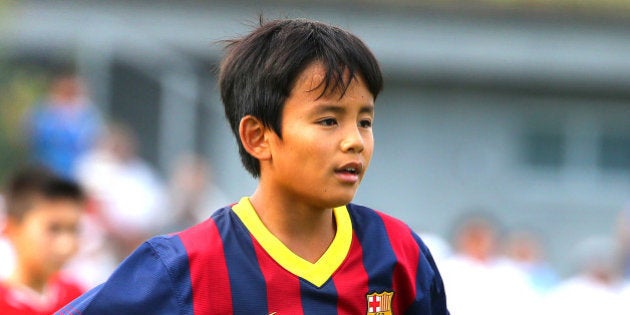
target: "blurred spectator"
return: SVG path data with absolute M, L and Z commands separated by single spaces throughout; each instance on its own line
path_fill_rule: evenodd
M 538 236 L 531 232 L 527 231 L 519 231 L 510 233 L 505 244 L 505 254 L 507 261 L 523 272 L 528 278 L 533 288 L 541 295 L 546 293 L 558 282 L 558 276 L 545 259 L 543 245 Z
M 562 282 L 547 296 L 544 305 L 545 314 L 570 314 L 575 315 L 588 314 L 625 315 L 630 314 L 629 302 L 624 300 L 622 294 L 622 283 L 619 271 L 618 259 L 619 249 L 618 245 L 612 238 L 596 236 L 586 239 L 578 244 L 575 257 L 577 272 L 574 276 Z
M 626 313 L 630 312 L 630 281 L 625 281 L 620 293 L 620 298 L 622 302 L 622 306 L 621 304 L 622 309 L 626 310 Z
M 46 98 L 36 105 L 32 112 L 28 115 L 26 123 L 26 134 L 32 157 L 36 163 L 41 163 L 61 175 L 71 179 L 76 159 L 93 145 L 101 129 L 101 118 L 99 113 L 88 99 L 82 79 L 71 69 L 64 69 L 54 74 Z
M 451 246 L 447 240 L 439 235 L 434 233 L 418 232 L 418 234 L 430 250 L 435 262 L 437 266 L 441 267 L 443 261 L 452 255 L 452 250 Z
M 469 213 L 464 216 L 455 227 L 453 238 L 454 255 L 444 260 L 440 266 L 448 296 L 449 310 L 454 314 L 463 315 L 536 314 L 534 307 L 538 304 L 537 296 L 529 284 L 524 274 L 497 256 L 499 234 L 498 225 L 489 215 L 482 213 Z
M 118 260 L 124 258 L 144 240 L 160 231 L 166 223 L 168 217 L 166 201 L 167 201 L 165 185 L 150 165 L 138 155 L 135 134 L 129 127 L 119 124 L 111 124 L 108 128 L 96 148 L 80 158 L 77 164 L 76 174 L 77 178 L 86 188 L 93 201 L 94 209 L 93 216 L 105 229 L 105 240 L 114 243 Z
M 188 154 L 180 157 L 174 167 L 170 177 L 170 210 L 174 217 L 170 222 L 168 228 L 169 232 L 180 230 L 207 219 L 213 212 L 222 207 L 226 206 L 229 202 L 222 192 L 213 182 L 211 164 L 201 156 L 192 154 Z
M 10 180 L 5 191 L 7 219 L 4 233 L 15 250 L 15 266 L 9 275 L 0 282 L 0 314 L 9 315 L 50 314 L 83 293 L 84 289 L 76 282 L 60 271 L 64 264 L 78 249 L 78 226 L 85 204 L 85 197 L 80 187 L 75 183 L 58 177 L 51 172 L 40 168 L 28 168 L 17 172 Z
M 15 263 L 15 255 L 14 250 L 5 235 L 1 232 L 5 230 L 6 224 L 6 210 L 4 206 L 4 199 L 2 195 L 0 195 L 0 257 L 3 259 L 0 259 L 0 279 L 4 279 L 10 274 L 14 267 Z
M 626 280 L 630 281 L 630 204 L 628 204 L 621 212 L 619 215 L 618 222 L 617 230 L 621 253 L 620 254 L 622 273 Z

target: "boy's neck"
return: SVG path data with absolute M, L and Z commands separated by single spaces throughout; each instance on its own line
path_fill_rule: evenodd
M 47 277 L 36 276 L 29 272 L 17 265 L 15 269 L 7 279 L 9 283 L 19 286 L 27 287 L 39 293 L 43 293 L 46 287 L 47 283 Z
M 277 195 L 271 196 L 267 196 L 262 189 L 257 189 L 255 193 L 251 196 L 250 200 L 256 212 L 263 223 L 271 233 L 279 239 L 287 248 L 300 257 L 314 264 L 326 251 L 332 242 L 336 234 L 336 224 L 332 208 L 326 209 L 320 209 L 296 202 L 277 198 Z

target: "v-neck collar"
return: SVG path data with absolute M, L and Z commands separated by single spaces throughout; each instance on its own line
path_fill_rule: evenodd
M 333 212 L 336 222 L 336 234 L 330 246 L 316 263 L 312 263 L 300 257 L 294 253 L 266 228 L 255 211 L 248 197 L 244 197 L 231 208 L 244 224 L 249 231 L 268 254 L 282 267 L 293 274 L 309 282 L 320 288 L 332 275 L 344 261 L 349 251 L 352 239 L 352 225 L 348 211 L 345 206 L 334 208 Z

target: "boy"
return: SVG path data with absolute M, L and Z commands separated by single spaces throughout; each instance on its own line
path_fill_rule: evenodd
M 0 314 L 8 315 L 17 314 L 50 314 L 85 292 L 79 284 L 62 275 L 59 271 L 64 264 L 75 252 L 78 246 L 78 227 L 85 200 L 83 192 L 78 185 L 73 182 L 60 178 L 43 169 L 37 168 L 27 168 L 16 173 L 9 181 L 5 193 L 7 220 L 4 232 L 15 250 L 16 260 L 15 267 L 11 274 L 0 283 Z
M 62 310 L 57 314 L 393 314 L 448 314 L 442 281 L 428 250 L 416 235 L 404 224 L 382 213 L 350 203 L 369 164 L 373 148 L 372 125 L 374 114 L 374 99 L 382 88 L 381 72 L 373 55 L 357 37 L 341 29 L 317 22 L 297 19 L 266 22 L 243 38 L 230 42 L 221 68 L 219 81 L 227 118 L 235 135 L 244 166 L 260 182 L 252 196 L 215 212 L 210 219 L 183 232 L 150 240 L 128 257 L 108 281 Z

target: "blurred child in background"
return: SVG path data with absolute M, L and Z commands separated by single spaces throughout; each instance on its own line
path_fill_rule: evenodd
M 0 314 L 7 315 L 49 314 L 79 296 L 84 290 L 78 283 L 59 272 L 69 258 L 71 258 L 78 248 L 78 226 L 84 208 L 85 194 L 76 183 L 62 178 L 43 168 L 31 167 L 19 171 L 8 181 L 3 194 L 6 208 L 6 225 L 3 232 L 15 250 L 15 267 L 5 280 L 0 281 Z

